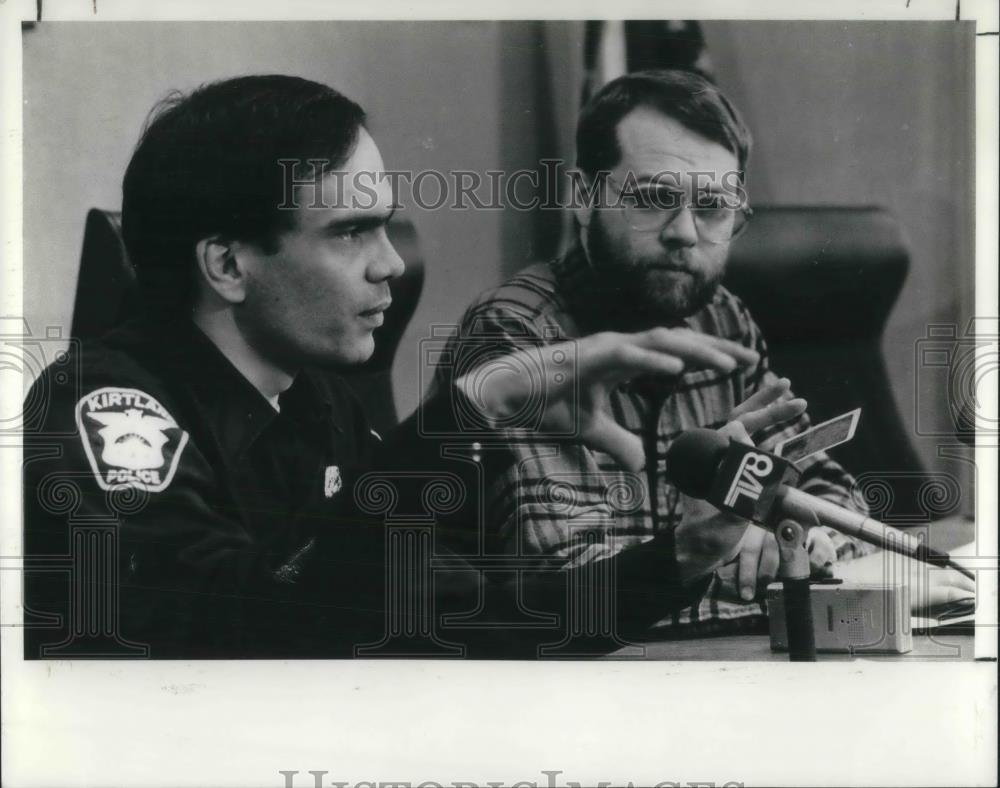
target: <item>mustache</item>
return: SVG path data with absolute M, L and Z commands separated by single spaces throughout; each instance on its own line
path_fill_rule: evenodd
M 687 273 L 696 280 L 702 280 L 706 278 L 703 268 L 697 261 L 694 249 L 687 245 L 672 243 L 645 254 L 637 253 L 631 249 L 616 249 L 599 216 L 586 231 L 590 258 L 601 275 L 618 281 L 623 277 L 641 280 L 645 272 L 658 270 Z
M 701 271 L 692 259 L 691 255 L 685 252 L 668 252 L 654 257 L 646 257 L 635 260 L 633 268 L 641 270 L 660 270 L 684 272 L 697 276 Z

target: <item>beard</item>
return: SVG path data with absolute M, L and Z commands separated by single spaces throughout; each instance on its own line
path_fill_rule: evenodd
M 602 286 L 616 303 L 632 328 L 640 329 L 677 322 L 697 312 L 710 302 L 716 291 L 724 273 L 724 260 L 709 271 L 693 262 L 691 248 L 664 249 L 662 254 L 652 257 L 636 255 L 634 251 L 609 235 L 599 212 L 595 212 L 586 233 L 588 256 Z

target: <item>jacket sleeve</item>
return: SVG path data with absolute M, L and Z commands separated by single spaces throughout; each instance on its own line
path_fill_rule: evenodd
M 26 627 L 24 656 L 136 656 L 193 658 L 346 654 L 380 615 L 366 596 L 350 588 L 371 565 L 367 555 L 381 555 L 376 531 L 357 525 L 351 562 L 328 540 L 308 540 L 296 547 L 253 540 L 223 484 L 224 470 L 205 442 L 190 432 L 181 410 L 142 375 L 123 376 L 98 359 L 81 366 L 86 372 L 72 397 L 53 387 L 47 371 L 35 385 L 28 399 L 50 396 L 44 418 L 25 438 L 23 474 Z M 100 394 L 136 392 L 144 397 L 130 416 L 127 409 L 101 410 Z M 347 527 L 337 538 L 353 541 Z
M 509 511 L 512 502 L 503 500 L 503 480 L 508 476 L 513 458 L 504 432 L 493 432 L 477 415 L 477 410 L 453 384 L 451 375 L 438 376 L 434 392 L 413 415 L 389 436 L 374 461 L 379 472 L 389 472 L 396 481 L 417 477 L 416 470 L 461 479 L 463 505 L 437 519 L 436 557 L 447 556 L 454 570 L 441 586 L 456 598 L 437 602 L 446 605 L 464 597 L 466 609 L 475 606 L 475 599 L 492 598 L 510 606 L 520 603 L 531 610 L 557 614 L 565 627 L 571 606 L 583 600 L 602 600 L 607 614 L 614 617 L 616 633 L 625 638 L 634 637 L 665 616 L 683 608 L 703 595 L 710 578 L 688 586 L 679 584 L 672 533 L 665 533 L 647 542 L 624 549 L 602 549 L 584 561 L 573 562 L 542 555 L 527 569 L 509 547 L 514 535 L 507 533 L 490 533 L 491 510 Z M 530 647 L 538 637 L 512 631 L 491 633 L 494 649 L 520 651 Z M 497 324 L 488 346 L 492 352 L 509 352 L 511 339 L 506 322 Z M 477 570 L 478 562 L 488 553 L 491 571 L 487 573 Z M 418 491 L 401 491 L 400 500 L 416 500 Z M 517 569 L 507 572 L 495 571 L 504 565 Z M 448 358 L 461 359 L 460 351 Z M 481 334 L 476 342 L 486 342 Z

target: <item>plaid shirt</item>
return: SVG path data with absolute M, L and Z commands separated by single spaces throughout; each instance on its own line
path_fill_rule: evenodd
M 709 305 L 676 325 L 740 342 L 759 351 L 759 364 L 726 374 L 710 370 L 693 370 L 668 383 L 639 378 L 619 386 L 610 396 L 610 409 L 617 423 L 642 437 L 646 448 L 647 470 L 637 475 L 624 470 L 611 456 L 576 443 L 524 440 L 524 432 L 512 435 L 510 463 L 504 461 L 490 484 L 486 541 L 507 554 L 545 556 L 566 567 L 602 558 L 648 540 L 664 529 L 673 529 L 687 517 L 705 517 L 707 505 L 684 497 L 667 479 L 665 454 L 671 442 L 682 431 L 696 427 L 720 428 L 734 408 L 776 376 L 769 369 L 765 340 L 743 303 L 721 286 Z M 458 335 L 451 340 L 449 359 L 458 359 L 486 343 L 494 353 L 557 342 L 616 328 L 627 308 L 606 291 L 595 287 L 585 253 L 578 247 L 562 259 L 529 267 L 500 287 L 481 296 L 464 314 Z M 757 625 L 766 612 L 761 602 L 744 603 L 735 594 L 736 559 L 717 570 L 701 602 L 662 621 L 659 626 L 684 634 L 736 630 L 742 625 Z M 851 493 L 853 479 L 823 452 L 799 462 L 799 489 L 857 511 L 860 503 Z M 801 432 L 810 424 L 805 414 L 795 421 L 754 434 L 755 444 L 770 450 L 782 439 Z M 869 546 L 824 527 L 842 561 L 871 551 Z M 435 389 L 446 384 L 459 364 L 438 368 Z M 591 529 L 599 523 L 602 540 L 579 539 L 577 526 Z

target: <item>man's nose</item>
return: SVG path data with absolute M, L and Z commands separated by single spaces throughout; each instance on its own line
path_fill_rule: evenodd
M 399 277 L 405 271 L 405 263 L 396 251 L 388 237 L 383 235 L 382 241 L 375 253 L 367 269 L 367 277 L 369 281 L 375 283 Z
M 661 231 L 660 238 L 666 244 L 673 245 L 692 246 L 698 243 L 698 234 L 692 209 L 684 205 L 671 220 L 667 222 Z

